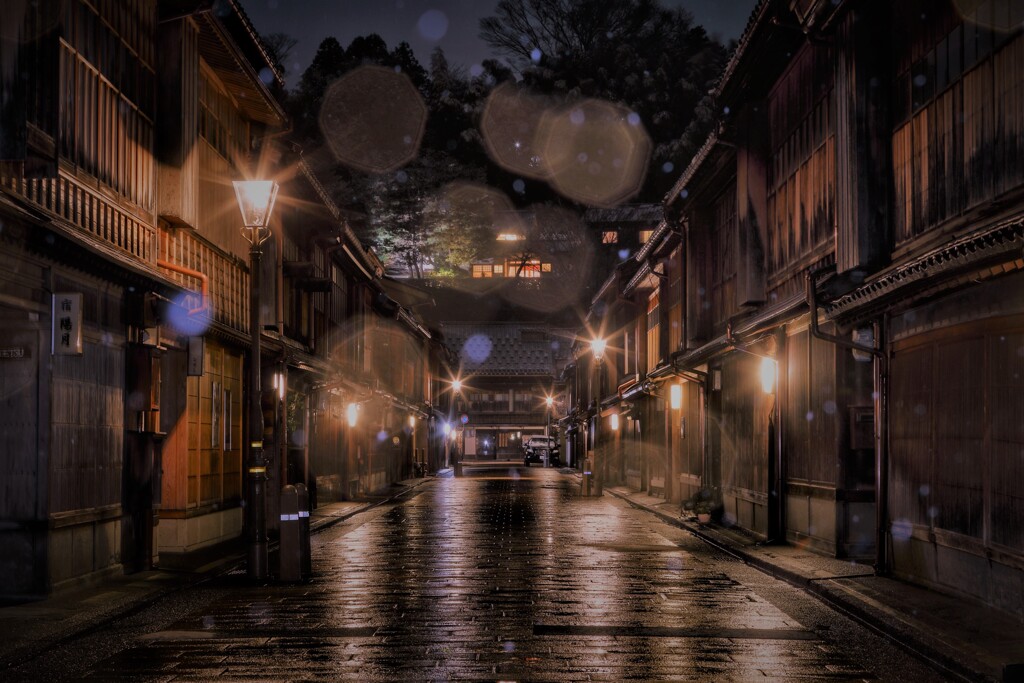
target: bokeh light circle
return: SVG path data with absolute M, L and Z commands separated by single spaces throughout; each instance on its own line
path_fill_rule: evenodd
M 382 173 L 394 170 L 411 161 L 417 156 L 427 117 L 427 108 L 419 92 L 406 75 L 384 67 L 366 65 L 352 70 L 333 83 L 325 94 L 319 117 L 319 124 L 325 140 L 338 161 L 357 170 L 370 173 Z

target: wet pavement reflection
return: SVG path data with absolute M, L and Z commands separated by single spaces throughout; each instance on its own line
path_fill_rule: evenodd
M 166 628 L 137 637 L 123 651 L 97 663 L 85 677 L 91 680 L 193 680 L 231 677 L 252 680 L 642 680 L 859 679 L 876 677 L 859 657 L 842 652 L 834 637 L 802 624 L 737 573 L 748 568 L 613 498 L 579 498 L 577 480 L 550 468 L 466 469 L 467 477 L 433 480 L 407 499 L 372 510 L 313 537 L 315 577 L 306 584 L 252 586 L 240 572 L 194 590 L 209 590 L 210 600 Z

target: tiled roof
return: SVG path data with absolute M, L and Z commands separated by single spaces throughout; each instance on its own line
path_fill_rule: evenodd
M 584 221 L 588 223 L 612 223 L 635 222 L 656 224 L 663 219 L 663 208 L 661 204 L 639 204 L 637 205 L 629 205 L 608 209 L 600 209 L 592 208 L 587 210 L 584 215 Z
M 443 332 L 447 344 L 460 359 L 460 365 L 465 373 L 479 375 L 504 376 L 531 375 L 554 375 L 556 367 L 568 356 L 569 341 L 561 339 L 555 331 L 542 325 L 504 324 L 455 324 L 443 324 Z M 524 332 L 536 338 L 524 339 Z M 541 334 L 529 334 L 540 330 Z

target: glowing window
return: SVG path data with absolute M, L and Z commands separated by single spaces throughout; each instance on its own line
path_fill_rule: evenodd
M 608 230 L 602 232 L 602 244 L 614 244 L 618 242 L 618 230 Z
M 639 233 L 639 243 L 644 244 L 648 242 L 653 234 L 654 230 L 640 230 Z
M 532 259 L 525 261 L 509 261 L 506 265 L 506 273 L 507 277 L 539 278 L 541 273 L 541 265 L 538 259 Z

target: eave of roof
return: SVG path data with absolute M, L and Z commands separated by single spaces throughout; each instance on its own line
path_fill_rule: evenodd
M 229 28 L 222 23 L 213 12 L 203 12 L 197 15 L 197 24 L 200 30 L 199 45 L 201 55 L 228 89 L 246 115 L 253 120 L 272 126 L 284 126 L 288 120 L 286 112 L 264 83 L 256 69 L 247 58 L 232 36 Z M 267 64 L 274 74 L 273 65 Z
M 903 264 L 891 268 L 876 275 L 868 282 L 824 307 L 828 318 L 836 318 L 901 296 L 916 283 L 922 285 L 940 278 L 953 276 L 958 272 L 978 267 L 988 261 L 1018 252 L 1024 244 L 1024 218 L 1017 216 L 935 248 Z

